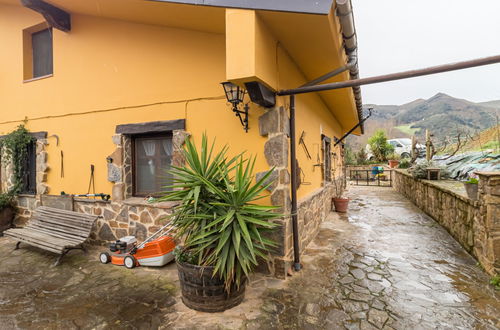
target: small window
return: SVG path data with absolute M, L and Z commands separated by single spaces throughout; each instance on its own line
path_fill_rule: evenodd
M 46 29 L 32 34 L 32 45 L 33 67 L 33 78 L 49 75 L 53 73 L 53 54 L 52 33 L 51 29 Z
M 323 154 L 324 164 L 324 180 L 329 182 L 332 181 L 332 173 L 331 148 L 331 140 L 329 137 L 322 135 Z
M 172 181 L 171 175 L 167 172 L 170 170 L 172 162 L 172 139 L 171 135 L 142 135 L 133 137 L 133 151 L 134 159 L 132 168 L 134 181 L 133 186 L 134 196 L 139 196 L 158 195 L 158 193 L 168 190 L 166 186 L 171 185 Z
M 28 145 L 27 152 L 27 156 L 24 160 L 22 167 L 22 185 L 20 191 L 25 194 L 36 194 L 36 144 L 37 143 L 33 142 Z
M 24 30 L 23 35 L 24 76 L 24 81 L 46 77 L 50 77 L 53 73 L 53 32 L 51 28 L 47 28 L 47 24 L 40 24 Z

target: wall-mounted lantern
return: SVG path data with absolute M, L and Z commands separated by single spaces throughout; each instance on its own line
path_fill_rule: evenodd
M 243 102 L 245 94 L 246 94 L 246 90 L 230 82 L 224 82 L 222 83 L 227 101 L 232 104 L 232 110 L 239 119 L 246 132 L 248 132 L 248 113 L 249 107 L 248 103 L 243 106 L 244 111 L 238 110 L 238 105 Z

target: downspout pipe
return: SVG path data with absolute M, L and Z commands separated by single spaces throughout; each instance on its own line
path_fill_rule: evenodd
M 290 140 L 291 184 L 291 213 L 292 221 L 293 241 L 294 263 L 294 270 L 297 271 L 301 270 L 300 257 L 299 242 L 297 206 L 297 172 L 296 149 L 296 145 L 295 140 L 296 140 L 295 117 L 295 95 L 290 95 Z
M 359 70 L 357 62 L 357 38 L 355 26 L 351 0 L 336 0 L 336 13 L 339 18 L 344 42 L 345 51 L 350 60 L 355 57 L 357 63 L 350 68 L 350 79 L 352 80 L 359 79 Z M 361 93 L 361 89 L 359 86 L 355 86 L 351 89 L 353 90 L 359 121 L 361 121 L 363 112 L 363 107 Z M 364 128 L 362 123 L 360 126 L 361 133 L 364 133 Z

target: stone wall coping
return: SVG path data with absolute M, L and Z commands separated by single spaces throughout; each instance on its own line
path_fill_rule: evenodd
M 499 176 L 500 178 L 500 171 L 492 171 L 484 172 L 480 171 L 478 172 L 474 172 L 477 174 L 483 176 L 490 177 Z
M 407 169 L 394 169 L 394 170 L 403 175 L 410 177 L 416 181 L 422 183 L 422 184 L 430 186 L 436 189 L 451 195 L 475 207 L 478 207 L 479 205 L 478 201 L 474 201 L 463 195 L 455 191 L 445 187 L 441 186 L 433 181 L 437 181 L 435 180 L 431 180 L 417 179 L 412 176 L 408 171 Z M 446 180 L 437 180 L 440 181 L 448 181 Z M 449 180 L 452 181 L 456 181 L 454 180 Z
M 175 206 L 179 204 L 178 202 L 156 202 L 151 203 L 141 197 L 131 197 L 122 201 L 123 204 L 131 206 L 143 206 L 156 208 L 165 209 L 171 209 Z
M 77 197 L 73 197 L 73 201 L 78 202 L 93 203 L 97 203 L 110 204 L 111 202 L 112 201 L 107 201 L 100 199 L 83 198 Z
M 38 196 L 34 194 L 19 194 L 15 197 L 31 198 L 35 198 Z

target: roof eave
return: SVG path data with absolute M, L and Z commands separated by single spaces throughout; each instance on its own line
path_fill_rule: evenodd
M 289 12 L 322 15 L 329 15 L 333 0 L 317 0 L 313 1 L 307 0 L 147 0 L 149 1 L 175 3 L 182 4 L 207 6 L 246 9 L 261 10 L 276 11 Z

